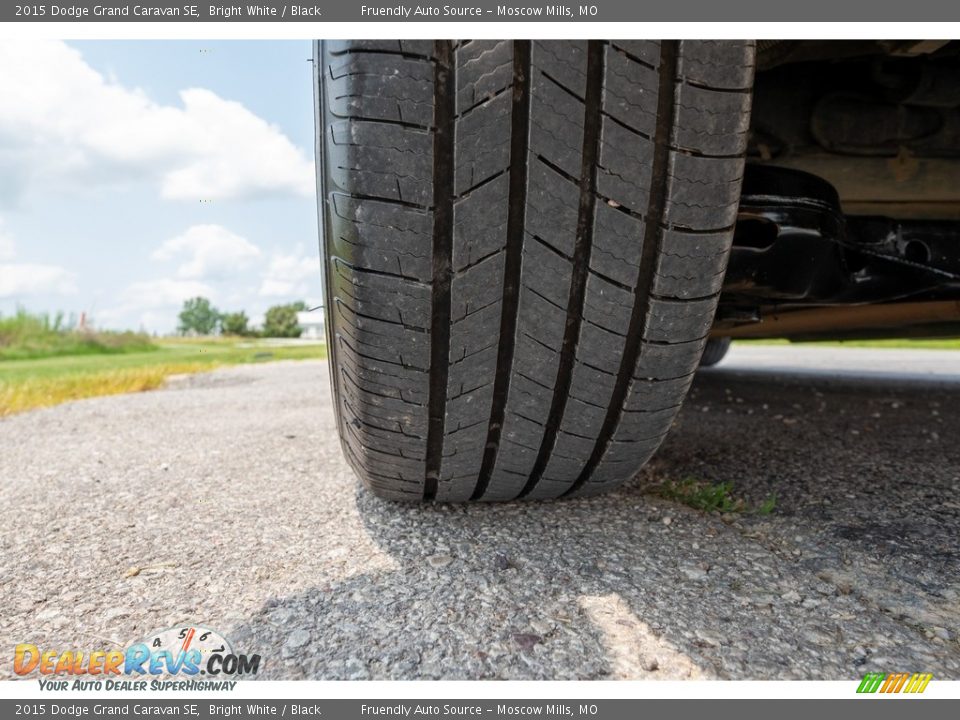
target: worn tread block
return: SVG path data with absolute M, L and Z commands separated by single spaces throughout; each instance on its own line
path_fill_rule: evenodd
M 603 371 L 578 359 L 574 367 L 574 379 L 571 389 L 571 396 L 583 400 L 595 402 L 602 398 L 609 398 L 613 390 L 616 378 L 614 374 Z
M 338 298 L 350 301 L 355 311 L 371 316 L 419 327 L 428 327 L 430 322 L 430 298 L 428 285 L 402 277 L 359 270 L 338 257 L 331 257 L 330 261 L 334 271 L 330 280 Z
M 471 189 L 508 169 L 510 162 L 510 146 L 511 98 L 510 94 L 501 94 L 457 121 L 456 128 L 457 139 L 456 156 L 455 189 L 456 195 L 463 195 Z
M 590 260 L 591 269 L 633 290 L 637 279 L 637 270 L 640 260 L 644 237 L 644 223 L 638 218 L 620 210 L 605 202 L 601 202 L 596 207 L 594 240 Z
M 432 167 L 432 138 L 430 132 L 399 126 L 357 121 L 340 121 L 331 124 L 327 131 L 331 143 L 341 151 L 338 162 L 330 167 L 332 179 L 341 187 L 350 188 L 356 194 L 415 204 L 427 208 L 432 201 L 433 192 Z
M 749 130 L 750 114 L 743 109 L 742 99 L 735 93 L 717 92 L 683 83 L 679 87 L 678 112 L 680 120 L 673 138 L 674 144 L 685 150 L 706 155 L 739 155 L 745 151 Z
M 657 112 L 657 90 L 659 81 L 657 70 L 638 63 L 614 45 L 607 48 L 606 59 L 607 72 L 604 81 L 604 112 L 638 133 L 651 137 L 655 132 Z
M 416 278 L 425 282 L 431 278 L 432 255 L 430 240 L 433 220 L 428 213 L 411 208 L 395 206 L 374 200 L 357 198 L 341 193 L 332 193 L 332 211 L 342 222 L 340 235 L 331 239 L 339 255 L 349 260 L 351 265 Z
M 609 43 L 613 49 L 627 54 L 636 61 L 654 69 L 658 69 L 660 64 L 661 54 L 661 42 L 656 40 L 614 40 Z
M 529 289 L 529 294 L 521 291 L 521 295 L 530 295 L 530 303 L 535 304 L 537 309 L 532 308 L 529 316 L 531 325 L 536 326 L 539 313 L 553 314 L 553 311 L 544 308 L 543 303 L 565 310 L 572 272 L 571 262 L 545 247 L 546 243 L 528 239 L 524 246 L 523 266 L 526 271 L 522 274 L 523 287 Z
M 664 232 L 663 251 L 657 261 L 657 270 L 652 291 L 658 296 L 684 299 L 702 297 L 718 293 L 721 287 L 731 242 L 731 233 L 691 234 L 676 230 L 669 230 Z
M 629 329 L 634 294 L 600 277 L 590 274 L 587 279 L 586 283 L 583 313 L 584 320 L 624 337 Z
M 478 105 L 491 99 L 513 85 L 513 42 L 505 40 L 474 40 L 457 51 L 457 113 L 462 114 Z
M 754 44 L 740 41 L 711 40 L 707 41 L 681 41 L 680 72 L 685 79 L 714 88 L 733 90 L 746 90 L 752 87 L 755 65 Z
M 667 223 L 696 231 L 708 231 L 732 227 L 736 219 L 744 164 L 743 158 L 709 158 L 692 156 L 677 152 L 671 152 L 668 172 L 670 180 L 665 216 Z M 710 190 L 709 194 L 705 193 L 705 188 Z
M 586 95 L 586 86 L 587 42 L 579 40 L 564 40 L 562 41 L 534 41 L 532 51 L 532 63 L 535 68 L 550 74 L 553 79 L 573 94 L 582 98 Z
M 571 96 L 555 84 L 545 78 L 539 73 L 535 73 L 533 80 L 531 107 L 530 150 L 561 169 L 568 177 L 579 178 L 581 172 L 583 121 L 583 102 Z
M 526 231 L 531 235 L 537 236 L 555 248 L 562 254 L 568 257 L 573 256 L 577 221 L 577 207 L 579 200 L 579 189 L 575 185 L 541 162 L 531 162 L 528 177 L 528 200 L 526 208 Z M 525 242 L 525 249 L 530 245 Z
M 349 54 L 335 58 L 327 70 L 326 100 L 329 112 L 336 118 L 360 117 L 411 123 L 429 127 L 433 120 L 433 68 L 430 62 L 396 56 Z
M 477 189 L 454 203 L 453 266 L 454 272 L 460 272 L 506 247 L 507 203 L 509 195 L 508 176 L 501 176 Z
M 706 336 L 712 324 L 717 298 L 708 298 L 696 300 L 670 300 L 654 298 L 650 300 L 649 312 L 643 338 L 648 341 L 674 344 L 680 342 L 695 340 Z
M 634 380 L 633 391 L 628 397 L 623 407 L 625 412 L 647 410 L 660 410 L 676 406 L 679 400 L 685 396 L 693 380 L 694 373 L 683 376 L 664 380 Z
M 405 40 L 329 40 L 324 42 L 330 56 L 368 52 L 388 52 L 418 55 L 428 58 L 433 57 L 433 41 L 404 39 Z
M 642 215 L 646 209 L 650 193 L 652 162 L 654 151 L 654 145 L 651 141 L 633 133 L 604 118 L 603 124 L 597 185 L 597 191 L 600 195 Z

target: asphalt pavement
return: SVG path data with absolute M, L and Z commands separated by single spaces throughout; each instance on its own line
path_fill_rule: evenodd
M 935 678 L 960 680 L 960 353 L 735 346 L 724 364 L 701 373 L 666 445 L 639 478 L 605 497 L 552 502 L 420 507 L 382 502 L 361 489 L 341 456 L 331 408 L 327 366 L 322 362 L 275 363 L 231 368 L 175 380 L 166 390 L 81 401 L 0 419 L 0 648 L 24 642 L 60 649 L 122 648 L 156 630 L 189 622 L 220 630 L 243 653 L 261 653 L 263 679 L 443 678 L 566 679 L 629 678 L 854 679 L 866 672 L 932 672 Z M 704 513 L 650 492 L 659 482 L 727 483 L 748 512 Z M 772 513 L 749 512 L 774 497 Z M 0 677 L 12 676 L 12 663 L 1 662 Z

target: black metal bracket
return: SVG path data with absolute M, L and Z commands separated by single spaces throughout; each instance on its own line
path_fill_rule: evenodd
M 800 171 L 764 165 L 747 165 L 732 252 L 720 300 L 719 319 L 749 322 L 751 312 L 759 317 L 761 307 L 775 306 L 779 309 L 889 302 L 905 298 L 940 299 L 960 299 L 960 222 L 892 219 L 884 217 L 844 215 L 835 189 L 823 179 Z

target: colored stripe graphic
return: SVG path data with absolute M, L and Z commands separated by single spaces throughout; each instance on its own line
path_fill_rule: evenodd
M 888 674 L 878 673 L 866 673 L 856 691 L 865 694 L 877 693 L 886 694 L 905 693 L 916 694 L 923 693 L 932 678 L 932 673 L 892 673 Z
M 875 693 L 879 688 L 885 676 L 881 673 L 866 673 L 860 685 L 857 690 L 857 693 Z
M 908 693 L 922 693 L 932 678 L 932 674 L 926 673 L 928 674 L 914 674 L 904 691 Z

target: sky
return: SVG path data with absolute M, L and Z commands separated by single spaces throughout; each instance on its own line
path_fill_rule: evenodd
M 245 310 L 256 322 L 268 306 L 299 300 L 318 306 L 320 290 L 314 166 L 311 48 L 307 41 L 6 41 L 0 44 L 0 314 L 10 314 L 20 306 L 35 312 L 85 314 L 100 328 L 174 332 L 183 300 L 199 295 L 208 297 L 221 312 Z

